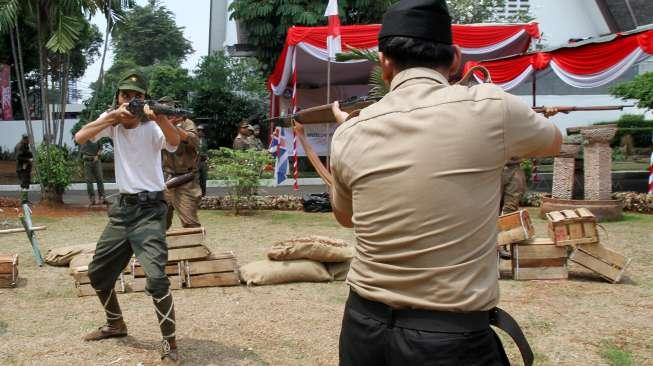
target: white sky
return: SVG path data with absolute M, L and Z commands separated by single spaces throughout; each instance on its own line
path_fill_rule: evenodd
M 174 15 L 178 26 L 183 28 L 185 37 L 192 42 L 192 46 L 195 52 L 187 57 L 182 66 L 192 72 L 202 56 L 208 55 L 209 33 L 210 7 L 210 0 L 160 0 L 160 3 L 169 9 Z M 78 82 L 78 86 L 82 94 L 82 99 L 87 99 L 90 95 L 89 84 L 97 80 L 99 74 L 101 57 L 94 63 L 88 67 L 85 74 Z M 105 31 L 106 23 L 103 16 L 97 16 L 92 19 L 92 23 L 96 24 L 102 33 Z M 109 68 L 112 62 L 113 57 L 110 45 L 105 62 L 105 70 Z M 138 5 L 145 5 L 147 0 L 137 0 Z

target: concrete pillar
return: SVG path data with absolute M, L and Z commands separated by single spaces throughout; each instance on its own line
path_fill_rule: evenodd
M 616 133 L 617 129 L 613 127 L 595 127 L 597 128 L 584 129 L 580 131 L 585 141 L 584 154 L 584 194 L 586 200 L 611 200 L 612 190 L 612 149 L 610 146 L 610 142 Z

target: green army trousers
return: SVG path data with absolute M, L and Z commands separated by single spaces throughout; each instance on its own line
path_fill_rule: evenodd
M 146 292 L 157 299 L 167 295 L 170 283 L 165 273 L 165 267 L 168 257 L 168 251 L 165 237 L 167 204 L 163 200 L 140 203 L 136 202 L 129 202 L 122 197 L 111 206 L 108 213 L 109 222 L 97 243 L 96 250 L 88 269 L 88 274 L 92 287 L 97 290 L 107 290 L 113 288 L 117 279 L 134 254 L 146 273 Z
M 84 160 L 84 169 L 85 177 L 87 188 L 87 192 L 89 196 L 94 196 L 94 190 L 93 183 L 96 182 L 99 196 L 104 196 L 103 177 L 101 162 L 98 160 L 95 161 L 91 160 Z

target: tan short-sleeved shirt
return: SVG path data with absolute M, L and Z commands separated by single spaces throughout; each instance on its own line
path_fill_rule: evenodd
M 534 112 L 524 103 L 493 85 L 484 84 L 471 87 L 450 86 L 440 73 L 426 68 L 412 68 L 399 73 L 392 81 L 390 94 L 338 128 L 332 141 L 331 168 L 334 178 L 333 205 L 340 211 L 351 212 L 357 244 L 347 281 L 354 291 L 363 297 L 399 308 L 416 308 L 453 311 L 490 310 L 498 301 L 496 230 L 500 199 L 501 174 L 506 161 L 514 156 L 524 157 L 553 143 L 556 132 L 554 125 Z
M 175 125 L 179 128 L 183 129 L 188 135 L 188 140 L 180 142 L 176 151 L 171 153 L 172 152 L 163 151 L 163 168 L 166 173 L 171 174 L 184 174 L 197 169 L 199 144 L 200 142 L 196 127 L 193 121 L 189 119 L 186 119 Z

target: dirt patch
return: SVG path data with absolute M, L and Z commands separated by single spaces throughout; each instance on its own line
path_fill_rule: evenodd
M 106 211 L 106 207 L 100 206 L 95 206 L 91 207 L 78 205 L 71 205 L 67 204 L 61 205 L 48 205 L 37 203 L 30 206 L 31 208 L 33 217 L 41 217 L 54 219 L 59 218 L 83 216 L 93 213 L 104 212 Z M 22 209 L 19 204 L 19 200 L 5 197 L 0 197 L 0 221 L 3 219 L 17 219 L 22 213 Z M 6 205 L 2 205 L 2 203 L 7 203 Z
M 630 354 L 634 365 L 653 365 L 653 216 L 626 214 L 626 221 L 604 224 L 609 233 L 604 244 L 633 258 L 625 283 L 613 285 L 578 267 L 572 265 L 572 279 L 565 281 L 540 281 L 524 282 L 501 280 L 501 307 L 510 312 L 523 326 L 536 354 L 536 365 L 609 365 L 612 361 L 605 355 Z M 340 324 L 348 289 L 345 283 L 292 284 L 276 286 L 191 289 L 172 292 L 176 303 L 179 344 L 186 365 L 337 365 Z M 117 365 L 157 365 L 159 332 L 151 299 L 141 293 L 119 295 L 131 337 L 90 344 L 82 342 L 81 337 L 104 321 L 101 308 L 96 298 L 76 298 L 67 268 L 36 267 L 25 236 L 0 237 L 0 251 L 19 253 L 21 260 L 21 281 L 18 289 L 0 289 L 0 364 L 79 365 Z M 329 214 L 309 214 L 298 212 L 263 212 L 244 217 L 213 211 L 200 211 L 200 218 L 207 229 L 207 245 L 214 251 L 235 251 L 240 265 L 263 259 L 267 250 L 274 242 L 309 235 L 321 235 L 352 242 L 352 231 L 338 226 Z M 42 249 L 93 242 L 98 238 L 106 223 L 106 214 L 92 212 L 86 215 L 53 219 L 48 224 L 48 230 L 38 233 Z M 512 342 L 503 338 L 514 364 L 521 363 Z M 546 235 L 545 224 L 532 211 L 538 235 Z

